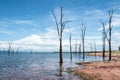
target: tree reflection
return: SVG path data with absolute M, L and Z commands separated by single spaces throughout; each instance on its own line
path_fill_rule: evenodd
M 63 66 L 62 67 L 63 63 L 59 63 L 59 76 L 62 76 Z

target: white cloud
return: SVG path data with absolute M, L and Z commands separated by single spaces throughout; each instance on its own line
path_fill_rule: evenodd
M 33 21 L 29 20 L 16 20 L 15 23 L 18 24 L 29 24 Z
M 113 18 L 112 23 L 113 27 L 120 27 L 120 15 L 116 14 L 112 16 L 114 17 Z M 107 23 L 106 25 L 106 29 L 108 29 L 109 28 L 109 24 Z M 102 27 L 101 27 L 97 30 L 101 31 L 102 29 Z
M 58 51 L 59 49 L 59 42 L 58 35 L 56 29 L 49 27 L 51 28 L 47 28 L 46 30 L 47 31 L 41 34 L 42 35 L 34 34 L 27 36 L 26 37 L 19 40 L 13 41 L 12 47 L 15 49 L 20 48 L 24 50 L 32 50 L 30 49 L 37 51 Z M 69 31 L 68 28 L 66 28 L 63 36 L 63 49 L 64 51 L 68 51 L 69 49 L 69 41 L 68 41 L 69 39 L 66 34 L 68 33 L 69 35 Z M 8 41 L 0 41 L 0 43 L 4 46 L 1 46 L 2 50 L 4 48 L 8 48 Z M 74 47 L 75 42 L 76 41 L 72 40 L 72 44 Z M 73 27 L 72 29 L 71 27 L 71 31 L 74 31 Z
M 59 49 L 59 44 L 58 35 L 56 29 L 56 27 L 53 28 L 49 27 L 50 28 L 46 28 L 45 32 L 40 32 L 40 35 L 36 34 L 32 34 L 25 37 L 21 39 L 14 41 L 13 42 L 13 48 L 17 48 L 20 47 L 24 50 L 30 50 L 32 49 L 38 51 L 58 51 Z M 86 11 L 85 14 L 81 14 L 80 10 L 75 12 L 71 10 L 63 10 L 63 14 L 64 12 L 65 19 L 69 20 L 73 20 L 69 25 L 68 23 L 63 33 L 63 49 L 64 51 L 68 51 L 69 49 L 69 28 L 67 27 L 71 27 L 72 37 L 72 45 L 74 50 L 75 44 L 75 40 L 78 39 L 77 43 L 78 42 L 79 44 L 81 40 L 80 38 L 81 34 L 80 29 L 80 22 L 84 17 L 85 15 L 87 19 L 91 21 L 87 23 L 91 23 L 93 27 L 91 28 L 90 26 L 90 29 L 92 29 L 96 27 L 92 24 L 94 24 L 94 20 L 95 21 L 98 19 L 99 22 L 99 19 L 104 18 L 105 18 L 106 13 L 103 12 L 105 11 L 98 10 Z M 88 36 L 89 35 L 88 37 L 86 33 L 86 35 L 85 42 L 86 40 L 85 46 L 86 44 L 86 50 L 90 50 L 89 44 L 91 44 L 91 42 L 92 42 L 93 46 L 94 44 L 95 43 L 91 41 L 94 41 L 95 39 L 98 47 L 100 47 L 97 49 L 101 50 L 102 49 L 101 36 L 95 36 L 94 32 L 92 32 L 93 36 L 90 36 L 88 32 Z M 28 26 L 31 25 L 35 26 L 36 24 L 35 25 L 34 21 L 30 20 L 13 20 L 14 23 L 20 25 L 27 24 Z M 120 25 L 119 20 L 120 22 L 120 15 L 116 15 L 113 17 L 115 17 L 113 21 L 113 24 L 115 27 L 119 27 Z M 2 48 L 7 48 L 8 44 L 5 43 L 9 43 L 7 41 L 3 42 L 4 41 L 0 41 L 3 45 L 2 44 Z M 56 8 L 55 10 L 56 16 L 59 16 L 56 18 L 59 18 L 60 8 Z M 50 14 L 49 17 L 49 19 L 53 22 L 54 22 L 54 19 L 52 14 Z M 112 35 L 114 36 L 114 38 L 118 40 L 120 39 L 116 36 L 119 36 L 119 34 L 117 33 Z M 22 31 L 26 31 L 26 29 L 22 28 L 19 29 Z M 52 23 L 54 24 L 50 26 L 57 26 L 54 23 Z M 113 41 L 114 43 L 115 46 L 117 42 Z M 51 22 L 47 22 L 49 23 L 45 23 L 47 24 L 51 23 Z M 91 32 L 90 30 L 87 31 Z M 49 21 L 48 19 L 47 21 Z M 75 14 L 76 13 L 78 14 Z M 75 22 L 76 21 L 78 22 Z
M 55 30 L 51 28 L 47 28 L 46 32 L 42 35 L 33 34 L 19 40 L 13 41 L 12 47 L 16 50 L 18 48 L 20 48 L 22 50 L 27 50 L 31 51 L 29 50 L 40 51 L 58 51 L 59 49 L 59 42 L 56 30 Z M 96 42 L 97 46 L 97 50 L 102 50 L 102 43 L 100 38 L 102 37 L 99 36 L 86 36 L 85 44 L 87 52 L 89 49 L 90 51 L 90 45 L 92 45 L 94 49 L 94 39 Z M 120 33 L 115 33 L 111 36 L 116 39 L 116 40 L 113 40 L 112 42 L 112 46 L 113 48 L 111 49 L 117 49 L 118 44 L 119 43 L 115 41 L 117 40 L 118 41 L 120 40 Z M 65 51 L 69 51 L 69 39 L 65 38 L 63 38 L 63 50 Z M 1 48 L 4 49 L 4 48 L 8 48 L 8 41 L 0 41 L 1 45 L 2 44 Z M 75 44 L 76 43 L 75 40 L 72 40 L 72 47 L 74 52 Z M 80 41 L 78 39 L 77 42 L 79 46 Z
M 34 34 L 33 34 L 19 40 L 13 41 L 12 47 L 15 49 L 19 48 L 19 47 L 23 49 L 24 50 L 29 50 L 33 49 L 35 51 L 53 51 L 58 50 L 58 44 L 59 46 L 58 42 L 58 38 L 56 30 L 49 28 L 47 28 L 45 33 L 41 34 L 42 35 Z M 1 46 L 2 49 L 5 48 L 9 47 L 8 46 L 8 41 L 0 41 L 0 43 L 4 46 Z
M 29 45 L 32 44 L 38 44 L 42 41 L 40 36 L 33 34 L 29 36 L 20 40 L 14 42 L 16 43 L 29 44 Z
M 112 34 L 113 39 L 118 41 L 119 43 L 120 39 L 120 33 L 116 33 L 118 32 Z

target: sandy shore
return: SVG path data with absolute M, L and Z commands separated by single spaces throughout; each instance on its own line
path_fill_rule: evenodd
M 120 54 L 112 54 L 112 61 L 108 61 L 94 62 L 86 62 L 76 63 L 79 65 L 83 66 L 83 68 L 78 68 L 74 69 L 74 73 L 79 76 L 84 80 L 119 80 L 120 78 Z M 102 56 L 102 53 L 96 53 L 96 56 Z M 94 56 L 95 56 L 95 53 L 90 53 L 87 55 Z M 107 52 L 105 56 L 108 57 L 109 56 Z
M 117 55 L 114 51 L 111 55 L 113 56 L 111 57 L 119 57 L 120 59 L 120 52 L 117 53 Z M 96 56 L 102 56 L 103 55 L 102 52 L 98 52 L 97 54 L 96 52 Z M 95 53 L 90 53 L 87 55 L 91 56 L 95 56 Z M 109 55 L 109 53 L 107 51 L 105 54 L 105 57 L 108 57 Z
M 120 78 L 120 61 L 106 61 L 104 62 L 89 62 L 81 63 L 77 63 L 78 65 L 82 65 L 85 67 L 83 69 L 79 69 L 79 68 L 74 70 L 75 74 L 79 75 L 82 79 L 83 77 L 83 80 L 119 80 Z

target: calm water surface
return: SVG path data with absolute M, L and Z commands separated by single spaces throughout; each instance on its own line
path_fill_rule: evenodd
M 73 58 L 72 62 L 71 62 L 69 53 L 63 53 L 64 60 L 63 58 L 63 60 L 64 62 L 61 68 L 59 65 L 59 54 L 57 53 L 47 53 L 43 52 L 37 53 L 21 52 L 17 53 L 16 53 L 8 55 L 7 53 L 1 53 L 0 56 L 0 80 L 81 80 L 79 79 L 75 76 L 71 74 L 68 74 L 66 71 L 67 68 L 77 67 L 79 66 L 74 63 L 78 62 L 82 62 L 82 59 L 78 56 L 74 54 L 73 53 Z M 97 61 L 95 60 L 99 61 L 103 59 L 100 57 L 95 58 L 94 56 L 87 56 L 85 61 Z

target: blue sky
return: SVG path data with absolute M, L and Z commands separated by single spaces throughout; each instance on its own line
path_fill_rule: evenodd
M 108 10 L 112 8 L 119 7 L 120 3 L 120 1 L 118 0 L 0 0 L 0 39 L 1 45 L 2 43 L 1 49 L 6 48 L 7 44 L 9 41 L 13 41 L 13 43 L 12 47 L 16 49 L 16 48 L 21 47 L 22 49 L 29 50 L 31 49 L 43 51 L 55 51 L 59 50 L 58 43 L 58 39 L 56 29 L 56 25 L 55 25 L 53 16 L 51 12 L 52 9 L 54 9 L 55 13 L 58 17 L 59 19 L 59 14 L 60 6 L 63 6 L 63 12 L 65 16 L 65 19 L 70 20 L 72 20 L 72 22 L 68 23 L 66 26 L 63 38 L 63 45 L 64 51 L 68 51 L 69 49 L 68 36 L 69 38 L 69 31 L 68 27 L 71 27 L 72 35 L 72 44 L 74 48 L 75 40 L 77 40 L 78 45 L 81 41 L 81 37 L 80 39 L 81 31 L 80 33 L 81 21 L 85 21 L 87 25 L 86 38 L 86 50 L 90 50 L 89 45 L 93 45 L 94 43 L 94 39 L 97 43 L 97 50 L 101 50 L 101 29 L 100 31 L 101 26 L 100 19 L 106 21 L 107 23 L 108 15 Z M 113 46 L 112 50 L 116 50 L 120 44 L 116 44 L 118 43 L 116 42 L 120 40 L 120 35 L 119 37 L 120 31 L 120 22 L 119 24 L 120 18 L 120 9 L 118 8 L 114 15 L 113 21 L 114 29 L 113 27 L 113 32 L 112 34 L 114 39 L 112 40 Z

